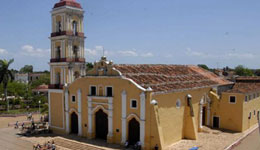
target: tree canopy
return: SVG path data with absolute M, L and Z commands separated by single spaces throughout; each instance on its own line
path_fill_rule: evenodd
M 31 87 L 33 89 L 39 86 L 39 85 L 46 84 L 46 85 L 50 84 L 50 75 L 51 74 L 47 73 L 46 74 L 42 76 L 41 75 L 39 79 L 32 82 Z
M 236 75 L 243 76 L 253 76 L 254 75 L 253 71 L 247 68 L 242 65 L 237 65 L 239 66 L 235 67 L 235 71 L 234 69 Z
M 208 66 L 204 64 L 198 64 L 198 66 L 206 70 L 210 70 Z
M 33 73 L 33 66 L 31 65 L 26 65 L 20 69 L 20 73 Z

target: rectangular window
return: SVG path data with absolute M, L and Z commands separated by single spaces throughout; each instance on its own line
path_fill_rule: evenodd
M 97 95 L 96 90 L 96 86 L 91 86 L 90 89 L 90 95 L 92 96 L 96 96 Z
M 245 102 L 249 101 L 248 100 L 248 96 L 245 96 Z
M 106 96 L 108 97 L 112 97 L 113 95 L 113 91 L 112 87 L 106 87 Z
M 236 103 L 236 97 L 234 96 L 230 96 L 230 103 Z
M 76 97 L 74 96 L 72 96 L 72 102 L 76 102 Z
M 248 118 L 249 119 L 251 119 L 251 113 L 250 111 Z
M 137 107 L 137 101 L 135 100 L 131 100 L 131 108 L 132 108 L 136 109 Z

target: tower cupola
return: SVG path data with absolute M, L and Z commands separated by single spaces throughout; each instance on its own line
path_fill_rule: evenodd
M 64 6 L 69 6 L 78 8 L 82 9 L 81 5 L 80 4 L 75 1 L 77 0 L 60 0 L 60 2 L 59 2 L 54 5 L 54 8 L 56 8 Z

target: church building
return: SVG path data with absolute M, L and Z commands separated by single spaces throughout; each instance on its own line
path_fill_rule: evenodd
M 50 69 L 51 75 L 51 82 L 48 95 L 49 103 L 49 121 L 50 127 L 55 133 L 66 134 L 73 134 L 90 139 L 105 139 L 108 143 L 123 144 L 128 141 L 130 145 L 140 141 L 143 149 L 153 149 L 157 144 L 160 149 L 165 149 L 181 139 L 197 139 L 199 131 L 202 131 L 203 126 L 221 125 L 222 122 L 227 122 L 229 118 L 222 121 L 221 115 L 225 115 L 224 110 L 218 114 L 219 105 L 213 101 L 220 101 L 219 94 L 224 91 L 232 87 L 233 83 L 223 79 L 208 71 L 197 66 L 189 65 L 153 65 L 147 64 L 133 65 L 115 64 L 104 56 L 98 61 L 94 62 L 94 68 L 88 71 L 86 68 L 84 49 L 84 43 L 85 37 L 83 27 L 84 11 L 79 3 L 74 0 L 61 0 L 55 4 L 51 12 L 52 16 L 51 51 Z

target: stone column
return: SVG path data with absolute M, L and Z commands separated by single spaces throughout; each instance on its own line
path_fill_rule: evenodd
M 123 145 L 126 141 L 126 108 L 127 110 L 126 103 L 126 92 L 125 90 L 121 93 L 121 97 L 122 109 L 121 107 L 122 111 L 122 116 L 121 121 L 122 119 L 122 130 L 121 128 L 122 136 L 121 142 Z
M 108 142 L 111 143 L 112 142 L 113 132 L 113 98 L 109 98 L 108 101 L 108 108 L 109 106 L 108 111 Z
M 92 98 L 90 97 L 88 97 L 88 138 L 91 139 L 92 139 L 92 132 L 93 134 L 92 129 L 92 108 L 93 110 L 92 105 Z
M 81 89 L 79 89 L 77 95 L 78 93 L 77 97 L 78 95 L 78 130 L 79 128 L 78 132 L 79 130 L 78 135 L 81 136 L 82 134 L 82 121 L 81 106 L 82 100 L 81 93 Z
M 66 124 L 66 133 L 69 134 L 70 133 L 69 120 L 69 95 L 67 87 L 66 86 L 65 93 L 65 110 Z
M 144 141 L 145 139 L 145 106 L 146 108 L 145 103 L 145 94 L 143 91 L 140 96 L 141 107 L 140 114 L 140 121 L 141 119 L 140 124 L 140 141 L 142 145 L 143 148 L 145 144 L 144 142 L 146 141 Z

